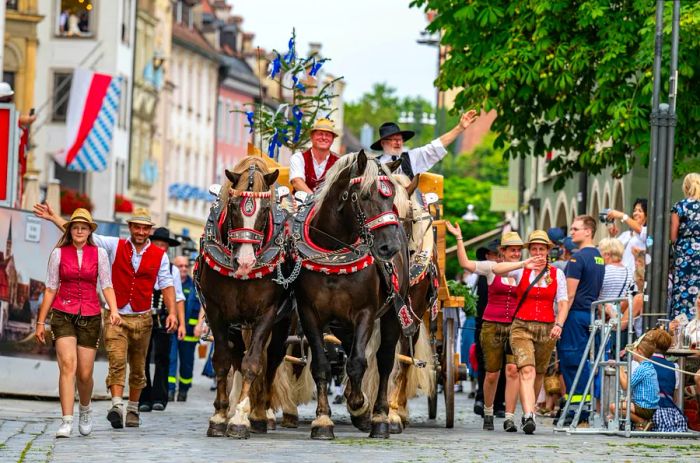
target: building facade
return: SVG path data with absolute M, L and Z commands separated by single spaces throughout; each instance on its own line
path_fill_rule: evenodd
M 37 72 L 34 95 L 38 119 L 33 128 L 36 164 L 40 171 L 40 182 L 45 185 L 54 178 L 60 180 L 63 188 L 70 188 L 87 194 L 94 206 L 92 215 L 99 220 L 114 220 L 115 194 L 125 194 L 127 189 L 133 77 L 136 0 L 109 1 L 103 0 L 38 0 L 38 14 L 46 18 L 38 24 L 37 34 L 40 45 L 37 50 Z M 121 77 L 121 90 L 118 115 L 114 128 L 110 155 L 107 168 L 101 172 L 80 173 L 67 170 L 54 161 L 54 156 L 66 147 L 66 117 L 72 72 L 79 67 Z
M 207 191 L 213 179 L 215 140 L 216 109 L 219 81 L 219 57 L 217 49 L 208 42 L 201 31 L 201 3 L 180 0 L 174 4 L 172 34 L 172 50 L 169 69 L 174 86 L 170 111 L 169 127 L 166 136 L 168 151 L 164 156 L 165 162 L 163 173 L 167 190 L 167 223 L 172 232 L 198 239 L 202 232 L 210 204 L 210 198 Z

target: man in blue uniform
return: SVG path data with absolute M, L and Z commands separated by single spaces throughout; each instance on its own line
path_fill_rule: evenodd
M 184 256 L 178 256 L 173 261 L 180 273 L 182 288 L 185 298 L 185 321 L 186 333 L 182 340 L 173 339 L 170 354 L 170 366 L 168 379 L 169 399 L 174 401 L 176 388 L 178 390 L 177 401 L 182 402 L 186 401 L 188 391 L 192 384 L 193 377 L 194 353 L 201 333 L 200 314 L 201 306 L 195 291 L 193 280 L 189 273 L 190 269 L 188 258 Z M 179 360 L 179 386 L 178 383 L 178 358 Z
M 578 246 L 578 250 L 571 258 L 566 266 L 567 288 L 570 310 L 562 332 L 558 347 L 560 366 L 568 394 L 573 394 L 572 402 L 578 402 L 589 399 L 581 397 L 590 373 L 590 367 L 588 363 L 584 368 L 576 389 L 572 391 L 571 387 L 586 347 L 590 333 L 589 329 L 591 304 L 598 299 L 604 278 L 605 268 L 604 261 L 593 242 L 593 237 L 596 232 L 597 223 L 593 217 L 585 215 L 576 217 L 570 228 L 572 241 Z

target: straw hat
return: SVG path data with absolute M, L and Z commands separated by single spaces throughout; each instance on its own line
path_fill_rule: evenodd
M 518 233 L 512 231 L 504 233 L 501 239 L 500 246 L 502 247 L 515 246 L 519 246 L 523 247 L 524 243 Z
M 543 244 L 551 248 L 555 245 L 550 241 L 550 240 L 547 234 L 544 230 L 534 230 L 529 236 L 527 241 L 526 246 L 530 247 L 533 244 Z
M 324 131 L 329 132 L 336 136 L 339 136 L 339 134 L 335 128 L 334 123 L 330 119 L 324 118 L 320 118 L 315 121 L 311 129 L 311 132 L 318 130 L 319 131 Z
M 63 228 L 67 230 L 72 224 L 78 222 L 85 223 L 89 225 L 92 232 L 97 228 L 97 224 L 93 220 L 91 215 L 89 211 L 83 208 L 77 208 L 72 214 L 70 220 L 63 225 Z
M 129 224 L 131 223 L 147 225 L 151 226 L 155 225 L 151 218 L 150 213 L 148 209 L 142 208 L 136 208 L 133 212 L 131 217 L 125 221 Z

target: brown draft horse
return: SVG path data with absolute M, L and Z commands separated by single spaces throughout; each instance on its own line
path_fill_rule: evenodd
M 226 170 L 227 181 L 223 186 L 215 207 L 219 207 L 225 217 L 213 212 L 209 219 L 219 229 L 218 233 L 212 233 L 209 227 L 205 233 L 198 268 L 197 283 L 204 300 L 205 309 L 215 342 L 213 360 L 217 381 L 216 398 L 214 402 L 215 412 L 209 421 L 208 436 L 249 437 L 252 422 L 254 432 L 265 432 L 267 424 L 266 411 L 271 405 L 271 384 L 278 366 L 284 356 L 284 344 L 289 328 L 287 319 L 277 321 L 277 312 L 287 296 L 284 289 L 272 281 L 271 266 L 258 262 L 262 250 L 269 249 L 272 223 L 272 209 L 275 205 L 273 186 L 279 171 L 269 172 L 263 161 L 255 157 L 247 157 L 237 164 L 232 171 Z M 227 393 L 227 376 L 231 367 L 242 374 L 242 384 L 235 413 L 226 423 L 229 404 Z M 241 331 L 244 327 L 252 330 L 251 342 L 246 347 Z M 213 254 L 223 250 L 225 255 L 215 262 Z
M 348 356 L 346 370 L 349 381 L 344 391 L 353 424 L 361 430 L 370 431 L 370 437 L 389 438 L 387 385 L 394 362 L 395 346 L 402 332 L 393 303 L 387 299 L 392 290 L 386 283 L 380 266 L 390 262 L 394 269 L 393 284 L 403 300 L 408 300 L 408 259 L 407 236 L 397 220 L 383 222 L 381 218 L 392 217 L 394 196 L 399 192 L 389 174 L 389 170 L 397 168 L 400 161 L 390 164 L 389 169 L 361 151 L 341 157 L 326 175 L 326 179 L 318 194 L 314 214 L 308 223 L 308 239 L 320 247 L 332 251 L 359 247 L 365 244 L 374 260 L 368 267 L 345 274 L 319 272 L 304 265 L 294 286 L 299 316 L 312 352 L 312 372 L 317 388 L 317 403 L 316 418 L 312 423 L 311 437 L 315 439 L 334 439 L 333 424 L 328 398 L 328 387 L 331 380 L 331 369 L 324 348 L 323 329 L 332 321 L 340 327 L 335 333 L 342 342 Z M 365 349 L 372 333 L 376 319 L 380 319 L 381 342 L 376 355 L 380 380 L 370 420 L 369 402 L 361 386 L 367 363 Z

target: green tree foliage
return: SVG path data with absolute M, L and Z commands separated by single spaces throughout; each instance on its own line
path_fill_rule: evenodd
M 457 156 L 446 156 L 434 169 L 435 172 L 447 177 L 457 176 L 462 177 L 472 177 L 494 185 L 506 185 L 508 181 L 508 170 L 503 156 L 504 148 L 495 149 L 493 145 L 497 134 L 489 133 L 483 140 L 473 151 L 462 153 Z
M 577 171 L 586 170 L 594 174 L 611 165 L 615 175 L 623 175 L 638 159 L 647 164 L 649 151 L 655 18 L 655 2 L 647 0 L 478 0 L 413 0 L 410 5 L 438 12 L 428 29 L 442 32 L 442 44 L 451 49 L 436 82 L 441 89 L 462 88 L 456 99 L 456 107 L 496 109 L 499 115 L 492 128 L 500 134 L 495 145 L 503 146 L 510 142 L 504 154 L 510 157 L 544 154 L 550 150 L 571 155 L 556 157 L 549 165 L 550 170 L 563 172 L 556 184 L 560 186 Z M 682 2 L 676 142 L 676 159 L 690 161 L 676 164 L 676 175 L 682 175 L 699 152 L 700 98 L 700 14 L 700 2 Z M 667 2 L 663 53 L 667 63 L 670 53 L 670 29 L 671 3 Z M 668 81 L 668 65 L 662 80 Z
M 378 129 L 383 122 L 398 122 L 402 112 L 412 112 L 414 116 L 414 124 L 401 124 L 402 129 L 416 131 L 416 136 L 406 143 L 408 147 L 422 146 L 430 142 L 435 136 L 435 127 L 421 123 L 422 113 L 435 113 L 434 106 L 429 102 L 420 96 L 400 98 L 396 93 L 396 89 L 385 83 L 375 83 L 370 92 L 363 94 L 358 101 L 345 103 L 344 110 L 344 123 L 353 134 L 357 135 L 361 133 L 362 126 L 366 123 L 372 127 L 375 137 L 378 137 Z

